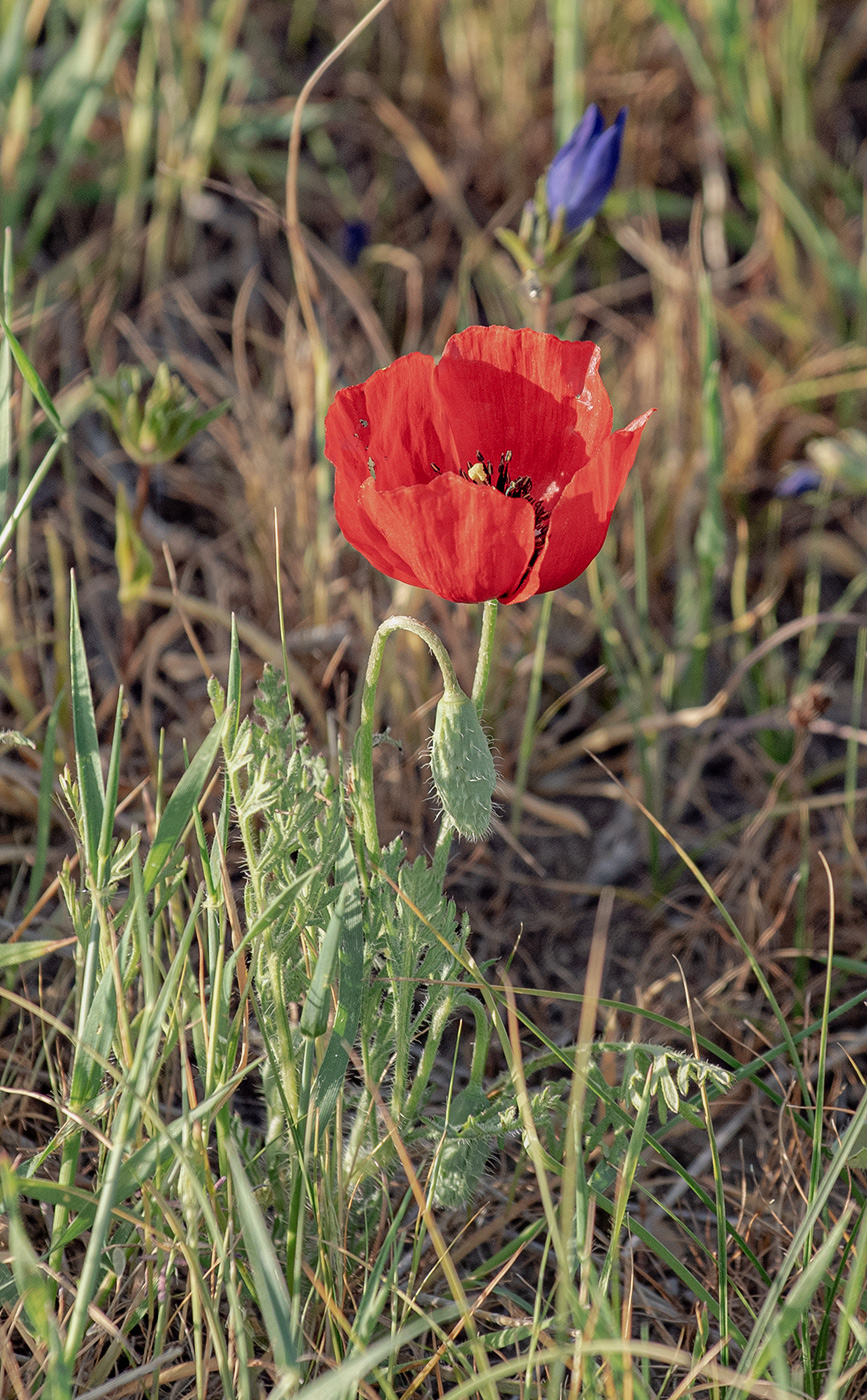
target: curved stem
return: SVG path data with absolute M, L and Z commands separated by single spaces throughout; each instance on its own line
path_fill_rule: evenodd
M 320 78 L 367 26 L 386 6 L 391 0 L 378 0 L 337 45 L 330 51 L 304 84 L 295 102 L 289 140 L 286 181 L 286 232 L 297 292 L 303 317 L 312 345 L 321 349 L 321 338 L 315 316 L 312 290 L 315 286 L 315 278 L 304 245 L 300 224 L 298 205 L 298 177 L 302 130 L 302 114 L 308 99 Z
M 497 599 L 492 599 L 484 603 L 479 649 L 471 697 L 480 718 L 482 717 L 491 667 L 498 606 Z M 439 888 L 443 886 L 454 828 L 449 818 L 444 815 L 438 835 L 434 855 L 433 866 Z
M 406 616 L 395 616 L 382 623 L 375 634 L 371 647 L 363 689 L 360 720 L 353 751 L 358 807 L 365 844 L 369 852 L 377 856 L 380 850 L 377 830 L 373 778 L 373 737 L 376 691 L 386 640 L 396 630 L 408 631 L 420 637 L 426 644 L 440 667 L 446 694 L 460 693 L 460 688 L 454 668 L 446 648 L 438 636 L 424 624 Z

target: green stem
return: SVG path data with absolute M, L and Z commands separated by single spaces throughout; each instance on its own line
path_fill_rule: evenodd
M 557 146 L 562 145 L 568 138 L 579 119 L 583 102 L 584 40 L 583 7 L 574 0 L 549 0 L 549 14 L 554 43 L 554 112 Z
M 403 630 L 415 634 L 425 642 L 440 667 L 446 694 L 461 693 L 454 667 L 443 643 L 437 635 L 423 623 L 406 616 L 395 616 L 382 623 L 375 634 L 370 651 L 364 685 L 359 726 L 355 739 L 353 752 L 359 815 L 365 844 L 371 854 L 378 856 L 380 849 L 377 829 L 373 779 L 373 742 L 376 689 L 382 664 L 385 642 L 394 631 Z
M 482 717 L 491 667 L 498 606 L 498 601 L 494 599 L 484 603 L 479 650 L 471 697 L 475 705 L 480 718 Z
M 515 791 L 509 828 L 516 835 L 520 827 L 524 793 L 526 789 L 529 767 L 535 740 L 548 635 L 553 604 L 554 592 L 547 592 L 543 597 L 540 615 L 527 704 L 519 751 L 515 782 Z
M 497 599 L 484 603 L 479 649 L 471 696 L 478 715 L 482 717 L 491 667 L 498 606 Z M 449 855 L 454 828 L 450 820 L 444 815 L 436 843 L 433 865 L 438 885 L 442 889 Z

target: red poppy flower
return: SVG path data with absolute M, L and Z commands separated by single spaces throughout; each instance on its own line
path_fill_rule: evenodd
M 406 355 L 361 384 L 339 391 L 326 417 L 326 453 L 336 469 L 335 511 L 346 539 L 383 573 L 454 601 L 514 603 L 564 585 L 581 574 L 602 547 L 615 503 L 634 459 L 647 414 L 612 435 L 612 408 L 598 372 L 600 349 L 590 342 L 567 342 L 530 330 L 473 326 L 449 339 L 439 363 L 420 353 Z

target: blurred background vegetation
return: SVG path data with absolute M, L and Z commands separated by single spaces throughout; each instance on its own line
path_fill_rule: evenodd
M 561 808 L 524 810 L 523 853 L 499 845 L 466 852 L 475 896 L 497 898 L 497 952 L 511 948 L 517 927 L 544 936 L 545 962 L 561 923 L 574 939 L 574 897 L 540 876 L 595 886 L 624 881 L 660 894 L 671 886 L 657 838 L 639 826 L 609 778 L 581 752 L 585 738 L 661 820 L 724 868 L 745 822 L 762 806 L 796 747 L 785 704 L 839 662 L 830 718 L 853 723 L 856 631 L 807 628 L 749 670 L 720 723 L 697 736 L 665 716 L 709 701 L 743 657 L 781 624 L 824 608 L 852 612 L 864 588 L 866 443 L 857 433 L 867 390 L 867 262 L 862 235 L 867 27 L 860 5 L 795 3 L 598 4 L 395 0 L 322 75 L 304 108 L 297 195 L 304 244 L 314 269 L 315 343 L 299 311 L 285 236 L 286 155 L 296 93 L 364 11 L 340 4 L 39 4 L 7 3 L 0 52 L 2 222 L 12 230 L 11 321 L 71 432 L 57 463 L 18 526 L 0 597 L 4 722 L 40 741 L 57 697 L 57 763 L 71 752 L 65 645 L 67 569 L 76 567 L 100 722 L 112 714 L 120 681 L 129 705 L 122 780 L 129 792 L 161 763 L 170 783 L 202 733 L 206 675 L 184 629 L 194 629 L 209 668 L 225 676 L 230 612 L 239 619 L 248 700 L 263 659 L 279 656 L 274 526 L 295 685 L 320 746 L 352 724 L 356 680 L 374 626 L 390 608 L 422 614 L 442 630 L 466 682 L 472 671 L 477 617 L 381 580 L 338 538 L 330 510 L 330 469 L 320 460 L 321 420 L 332 391 L 415 347 L 437 354 L 451 332 L 477 320 L 522 325 L 535 311 L 493 230 L 515 224 L 556 146 L 589 101 L 630 111 L 620 175 L 581 262 L 555 295 L 549 327 L 564 337 L 597 339 L 618 424 L 657 404 L 600 569 L 556 597 L 529 794 Z M 404 746 L 380 748 L 385 827 L 421 848 L 430 837 L 423 750 L 435 686 L 424 651 L 404 641 L 389 662 L 384 718 Z M 166 361 L 193 416 L 227 401 L 231 407 L 183 447 L 152 463 L 118 437 L 106 412 L 116 374 L 130 364 L 142 387 Z M 539 609 L 533 604 L 504 611 L 489 717 L 505 782 L 514 776 Z M 8 923 L 26 911 L 40 760 L 25 751 L 2 759 Z M 46 427 L 26 385 L 15 401 L 9 503 L 24 490 L 44 449 Z M 756 925 L 769 924 L 803 834 L 793 817 L 766 822 L 762 839 L 787 849 Z M 850 828 L 860 749 L 807 730 L 811 767 L 847 772 Z M 818 494 L 784 500 L 774 495 L 790 465 L 825 454 Z M 835 813 L 815 818 L 810 835 L 840 852 L 852 891 L 855 872 Z M 48 865 L 57 868 L 67 838 L 53 811 Z M 580 836 L 586 819 L 609 835 L 594 846 Z M 811 921 L 801 888 L 800 938 Z

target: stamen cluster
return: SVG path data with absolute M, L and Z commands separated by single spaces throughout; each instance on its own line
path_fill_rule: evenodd
M 528 571 L 543 548 L 548 526 L 549 513 L 540 501 L 532 496 L 532 478 L 525 475 L 510 479 L 509 466 L 513 455 L 510 449 L 501 453 L 495 480 L 492 462 L 486 460 L 481 449 L 477 449 L 475 463 L 468 462 L 466 470 L 461 471 L 461 476 L 476 483 L 489 485 L 506 496 L 528 500 L 534 511 L 534 552 L 528 566 Z

